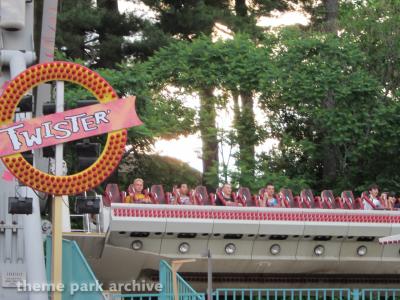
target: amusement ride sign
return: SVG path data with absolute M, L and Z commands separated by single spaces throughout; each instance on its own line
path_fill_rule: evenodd
M 52 62 L 32 66 L 20 74 L 7 84 L 0 98 L 0 156 L 9 171 L 20 181 L 36 190 L 55 195 L 69 195 L 78 194 L 97 186 L 109 176 L 117 166 L 124 152 L 127 138 L 127 128 L 142 124 L 135 111 L 135 97 L 118 99 L 117 95 L 109 83 L 98 74 L 85 67 L 78 64 L 66 62 Z M 26 92 L 38 85 L 48 81 L 69 81 L 80 85 L 92 92 L 100 104 L 85 107 L 14 123 L 14 115 L 18 104 Z M 76 174 L 65 176 L 57 176 L 49 174 L 35 168 L 27 162 L 21 154 L 23 152 L 98 135 L 107 133 L 107 140 L 103 151 L 98 160 L 88 168 Z

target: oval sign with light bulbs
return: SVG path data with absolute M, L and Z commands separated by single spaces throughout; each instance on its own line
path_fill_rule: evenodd
M 10 172 L 20 181 L 36 190 L 55 195 L 71 195 L 81 193 L 97 186 L 109 176 L 117 166 L 124 152 L 127 139 L 127 128 L 142 124 L 135 111 L 135 97 L 129 97 L 122 99 L 118 99 L 117 95 L 109 83 L 97 73 L 81 65 L 68 62 L 53 62 L 31 66 L 8 83 L 0 97 L 0 157 Z M 46 173 L 33 167 L 20 153 L 23 152 L 98 135 L 107 133 L 107 139 L 103 151 L 97 160 L 90 167 L 76 174 L 64 176 L 57 176 Z M 100 103 L 19 122 L 13 122 L 16 109 L 24 94 L 36 86 L 49 81 L 66 81 L 75 83 L 82 86 L 91 92 Z

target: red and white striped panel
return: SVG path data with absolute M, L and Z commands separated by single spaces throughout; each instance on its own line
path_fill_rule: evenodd
M 332 211 L 326 210 L 298 209 L 255 209 L 244 207 L 237 208 L 213 207 L 195 206 L 191 207 L 183 206 L 185 207 L 152 205 L 112 204 L 112 217 L 135 218 L 166 218 L 189 219 L 238 220 L 257 221 L 278 221 L 311 222 L 370 223 L 375 223 L 389 224 L 400 223 L 400 214 L 386 213 L 382 211 L 376 212 L 358 211 L 336 210 Z
M 385 245 L 390 244 L 399 244 L 400 242 L 400 233 L 399 235 L 395 235 L 381 238 L 379 238 L 379 244 Z

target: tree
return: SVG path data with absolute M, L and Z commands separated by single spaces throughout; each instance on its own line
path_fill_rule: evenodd
M 223 89 L 232 97 L 234 118 L 233 125 L 236 134 L 234 141 L 238 146 L 238 152 L 236 156 L 236 163 L 239 173 L 236 175 L 238 183 L 242 186 L 255 187 L 254 183 L 254 179 L 256 167 L 255 146 L 260 143 L 262 138 L 261 129 L 256 123 L 254 113 L 256 106 L 254 102 L 255 95 L 259 92 L 260 81 L 261 77 L 265 79 L 272 74 L 272 63 L 270 59 L 274 41 L 270 38 L 265 38 L 265 44 L 257 46 L 248 35 L 237 34 L 232 40 L 216 43 L 223 59 L 220 63 L 221 74 L 219 87 Z
M 115 63 L 121 62 L 124 58 L 123 50 L 124 36 L 128 36 L 131 32 L 132 28 L 129 23 L 129 18 L 118 11 L 118 0 L 97 0 L 97 7 L 101 18 L 96 29 L 98 36 L 98 54 L 99 58 L 98 63 L 98 67 L 111 68 L 115 66 Z
M 202 35 L 211 36 L 212 31 L 216 22 L 222 18 L 222 17 L 229 8 L 229 0 L 223 0 L 218 1 L 212 0 L 143 0 L 141 1 L 157 13 L 158 17 L 157 25 L 166 33 L 178 39 L 185 40 L 192 40 Z
M 249 52 L 245 54 L 246 46 L 241 47 L 239 42 L 243 41 L 247 45 L 249 37 L 256 41 L 262 38 L 262 30 L 256 26 L 258 17 L 275 9 L 285 10 L 289 7 L 286 1 L 269 1 L 257 0 L 250 5 L 243 0 L 234 0 L 233 7 L 229 1 L 201 0 L 144 0 L 143 2 L 158 13 L 158 22 L 156 26 L 176 38 L 196 42 L 196 39 L 203 35 L 210 36 L 216 23 L 224 24 L 235 33 L 243 32 L 248 34 L 246 38 L 235 38 L 238 57 L 232 56 L 228 58 L 234 61 L 232 65 L 234 75 L 225 72 L 220 78 L 222 81 L 224 76 L 236 77 L 229 89 L 229 93 L 233 97 L 235 105 L 234 126 L 237 132 L 237 142 L 239 146 L 237 162 L 240 172 L 239 180 L 241 184 L 248 185 L 252 183 L 251 179 L 254 175 L 255 165 L 255 147 L 258 141 L 254 112 L 254 98 L 255 86 L 249 87 L 239 87 L 241 82 L 246 81 L 236 75 L 244 72 L 237 67 L 249 68 L 246 62 L 240 59 L 248 59 Z M 219 163 L 217 130 L 216 125 L 215 100 L 212 93 L 218 85 L 203 84 L 197 84 L 196 89 L 200 96 L 199 126 L 203 143 L 203 171 L 205 175 L 204 183 L 210 187 L 218 183 L 218 167 Z M 254 66 L 260 66 L 259 59 Z M 204 59 L 204 67 L 207 67 L 206 59 Z M 255 71 L 251 76 L 257 78 Z M 247 61 L 253 64 L 255 59 Z M 227 58 L 224 63 L 230 64 Z M 174 59 L 180 59 L 174 55 Z M 219 67 L 224 68 L 223 63 Z M 263 72 L 259 68 L 257 72 Z M 210 50 L 207 47 L 204 51 Z
M 99 68 L 114 68 L 131 54 L 140 51 L 135 47 L 135 43 L 126 38 L 140 32 L 146 26 L 147 22 L 131 14 L 118 12 L 118 0 L 98 0 L 94 2 L 90 0 L 78 0 L 76 1 L 60 1 L 59 8 L 56 41 L 56 45 L 58 49 L 65 48 L 65 52 L 68 58 L 75 59 L 82 59 L 88 65 Z
M 396 156 L 399 142 L 397 131 L 398 111 L 400 78 L 398 70 L 400 59 L 398 52 L 400 45 L 400 32 L 398 27 L 400 3 L 396 1 L 344 1 L 341 6 L 340 17 L 340 24 L 343 29 L 343 35 L 357 43 L 366 57 L 365 66 L 369 73 L 379 81 L 382 87 L 382 92 L 376 104 L 377 123 L 371 125 L 376 135 L 377 145 L 373 154 L 362 161 L 362 168 L 370 170 L 370 174 L 375 174 L 375 178 L 366 178 L 365 183 L 376 181 L 383 189 L 400 190 L 398 171 L 394 171 L 398 168 Z
M 338 159 L 337 155 L 338 151 L 336 144 L 326 144 L 323 150 L 324 155 L 323 162 L 323 173 L 322 175 L 324 184 L 328 186 L 333 184 L 336 182 L 338 171 Z M 325 12 L 325 16 L 323 26 L 324 31 L 331 35 L 336 36 L 338 29 L 337 22 L 338 24 L 338 16 L 339 4 L 338 0 L 325 0 L 323 1 Z M 331 89 L 327 90 L 325 99 L 323 103 L 323 107 L 327 110 L 335 109 L 336 104 L 335 95 L 334 91 Z M 324 131 L 328 131 L 328 128 L 324 128 Z
M 96 41 L 98 37 L 95 28 L 99 26 L 101 18 L 99 12 L 93 4 L 92 0 L 78 0 L 76 1 L 60 1 L 57 24 L 56 43 L 56 47 L 60 49 L 65 46 L 68 57 L 75 59 L 82 59 L 91 63 L 94 64 L 96 60 Z
M 93 65 L 108 67 L 100 70 L 115 86 L 120 95 L 133 94 L 138 96 L 138 111 L 147 124 L 128 133 L 136 155 L 150 147 L 155 136 L 169 138 L 199 130 L 203 142 L 204 182 L 211 188 L 218 183 L 219 148 L 220 134 L 216 126 L 217 108 L 233 105 L 234 116 L 233 129 L 225 138 L 237 151 L 236 162 L 237 170 L 230 171 L 230 176 L 241 185 L 248 185 L 254 190 L 271 180 L 283 185 L 292 185 L 297 189 L 306 185 L 319 189 L 332 187 L 337 189 L 350 188 L 363 189 L 368 182 L 376 181 L 387 188 L 399 188 L 396 158 L 399 142 L 397 120 L 400 111 L 398 98 L 400 77 L 398 73 L 399 57 L 398 3 L 394 1 L 340 1 L 336 0 L 312 1 L 256 1 L 174 0 L 142 0 L 158 14 L 155 22 L 136 17 L 118 14 L 115 0 L 101 0 L 91 7 L 86 0 L 80 0 L 73 4 L 63 3 L 64 32 L 57 45 L 68 45 L 67 55 L 82 58 Z M 266 34 L 256 24 L 259 16 L 268 14 L 272 9 L 289 10 L 294 2 L 301 3 L 313 15 L 310 27 L 299 29 L 282 29 L 274 35 Z M 184 95 L 197 95 L 201 105 L 197 112 L 197 127 L 193 127 L 194 111 L 181 106 L 178 97 L 167 95 L 172 86 Z M 269 154 L 255 155 L 255 148 L 267 135 L 280 140 L 279 146 Z M 224 24 L 232 31 L 233 40 L 212 42 L 211 35 L 216 23 Z M 258 101 L 268 118 L 263 127 L 255 122 L 254 112 Z M 128 43 L 119 37 L 133 34 L 140 38 Z M 73 98 L 84 97 L 76 89 Z M 104 21 L 107 11 L 111 17 Z M 117 65 L 121 60 L 127 65 Z
M 385 91 L 383 101 L 388 101 L 390 97 L 398 94 L 400 83 L 400 74 L 397 69 L 400 64 L 400 57 L 397 52 L 400 47 L 400 30 L 398 26 L 400 19 L 399 13 L 400 5 L 399 1 L 361 1 L 355 2 L 349 1 L 345 1 L 340 12 L 340 26 L 346 31 L 343 33 L 356 42 L 368 58 L 366 64 L 369 72 L 375 76 L 384 87 Z
M 282 172 L 290 178 L 302 178 L 316 188 L 323 189 L 328 187 L 349 188 L 350 182 L 360 186 L 359 175 L 371 178 L 371 174 L 365 174 L 363 168 L 363 157 L 376 151 L 378 140 L 371 127 L 382 121 L 378 113 L 383 107 L 377 106 L 381 91 L 379 83 L 365 69 L 366 58 L 354 42 L 323 33 L 308 34 L 297 31 L 288 31 L 282 34 L 282 46 L 276 58 L 277 63 L 274 86 L 270 95 L 269 78 L 261 101 L 273 114 L 269 122 L 274 137 L 280 140 L 279 151 L 275 152 L 273 160 L 276 172 Z M 338 159 L 338 179 L 329 186 L 323 178 L 325 151 L 329 147 L 335 150 L 335 154 Z M 325 105 L 327 91 L 331 91 L 335 96 L 335 106 L 328 110 Z
M 225 106 L 229 101 L 230 95 L 247 95 L 247 99 L 234 98 L 236 114 L 239 118 L 234 120 L 235 138 L 233 142 L 241 146 L 237 157 L 237 161 L 240 171 L 238 178 L 239 183 L 252 187 L 254 178 L 254 171 L 256 167 L 255 160 L 254 148 L 260 141 L 259 129 L 254 120 L 252 96 L 258 91 L 261 75 L 270 72 L 271 63 L 268 57 L 273 48 L 263 47 L 257 47 L 246 35 L 236 35 L 233 40 L 213 42 L 207 37 L 199 38 L 190 42 L 183 41 L 171 44 L 167 47 L 163 48 L 150 58 L 147 64 L 150 75 L 160 90 L 172 85 L 180 88 L 185 93 L 189 95 L 194 92 L 199 92 L 201 107 L 199 111 L 199 127 L 203 144 L 203 169 L 205 176 L 205 183 L 211 186 L 218 184 L 218 131 L 215 126 L 216 106 Z M 217 98 L 213 92 L 215 88 L 223 93 Z
M 215 52 L 213 45 L 210 39 L 206 38 L 197 39 L 191 43 L 183 41 L 170 44 L 168 47 L 163 48 L 150 58 L 146 65 L 155 87 L 160 90 L 172 85 L 182 88 L 186 94 L 199 93 L 200 97 L 199 124 L 198 127 L 201 133 L 201 137 L 203 144 L 202 149 L 203 171 L 204 177 L 202 182 L 211 187 L 215 187 L 218 183 L 218 143 L 215 119 L 216 115 L 215 106 L 218 99 L 214 96 L 213 92 L 218 80 L 218 65 L 213 62 L 219 59 Z

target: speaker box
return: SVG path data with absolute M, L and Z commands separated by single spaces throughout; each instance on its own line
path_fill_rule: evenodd
M 78 214 L 98 214 L 100 210 L 100 200 L 98 197 L 94 196 L 77 196 L 76 199 L 76 206 L 75 206 L 77 215 Z
M 8 205 L 8 213 L 11 214 L 24 214 L 29 215 L 27 214 L 32 214 L 32 198 L 22 197 L 19 198 L 15 197 L 9 197 L 8 200 L 9 200 Z

